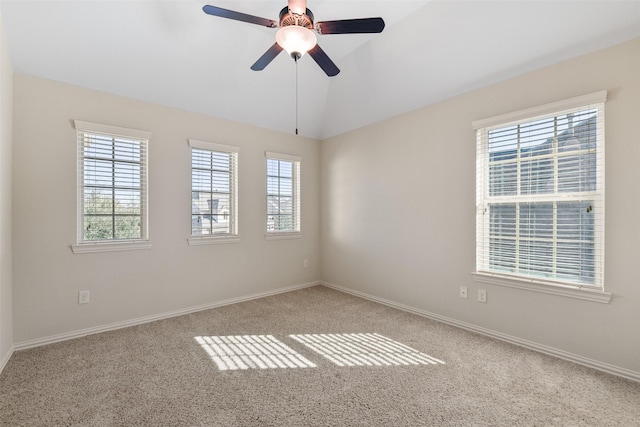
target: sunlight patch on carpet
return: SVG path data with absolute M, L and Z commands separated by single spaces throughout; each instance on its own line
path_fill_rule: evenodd
M 377 333 L 352 333 L 350 334 L 314 334 L 290 335 L 291 338 L 303 344 L 312 350 L 339 366 L 386 366 L 419 365 L 429 365 L 446 364 L 442 361 Z
M 206 351 L 221 371 L 232 370 L 288 368 L 309 368 L 317 366 L 271 335 L 244 335 L 242 336 L 199 336 L 195 337 L 196 342 Z

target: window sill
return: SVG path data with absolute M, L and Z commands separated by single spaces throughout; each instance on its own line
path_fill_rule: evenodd
M 109 252 L 139 250 L 146 250 L 151 249 L 151 241 L 127 241 L 125 242 L 107 242 L 85 243 L 71 245 L 71 248 L 74 254 L 88 253 Z
M 472 275 L 474 281 L 496 285 L 555 295 L 601 303 L 609 304 L 613 294 L 598 290 L 551 284 L 543 281 L 520 279 L 489 273 L 473 272 Z
M 269 232 L 265 234 L 265 239 L 268 240 L 281 240 L 294 239 L 298 239 L 302 238 L 302 233 L 300 232 Z
M 240 237 L 236 235 L 231 236 L 217 236 L 195 237 L 190 237 L 187 239 L 189 246 L 213 245 L 218 244 L 223 244 L 236 243 L 240 242 Z

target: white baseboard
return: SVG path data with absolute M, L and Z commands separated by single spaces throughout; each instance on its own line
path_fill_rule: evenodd
M 640 382 L 640 372 L 633 371 L 577 355 L 558 349 L 488 329 L 406 305 L 331 283 L 320 281 L 316 281 L 249 295 L 228 299 L 206 304 L 173 311 L 90 328 L 22 342 L 13 345 L 0 361 L 0 373 L 1 373 L 14 352 L 17 351 L 103 332 L 110 331 L 214 308 L 262 298 L 318 285 L 322 285 L 332 289 L 395 308 L 483 335 L 576 363 L 607 373 L 625 378 L 633 381 Z
M 640 382 L 640 372 L 630 370 L 612 365 L 537 343 L 492 330 L 426 311 L 392 301 L 338 285 L 321 281 L 319 284 L 336 290 L 408 312 L 437 321 L 500 340 L 572 362 L 614 375 L 628 379 L 633 381 Z
M 13 344 L 9 349 L 7 353 L 1 357 L 0 362 L 0 374 L 2 373 L 6 365 L 13 354 L 15 350 L 15 346 Z
M 314 281 L 268 291 L 219 301 L 163 313 L 128 320 L 70 332 L 32 340 L 14 343 L 12 352 L 41 346 L 103 332 L 105 332 L 165 319 L 193 313 L 209 309 L 262 298 L 314 286 L 322 284 L 320 282 Z

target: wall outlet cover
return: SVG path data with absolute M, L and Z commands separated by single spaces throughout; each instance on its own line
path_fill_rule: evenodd
M 79 291 L 78 294 L 78 304 L 86 304 L 90 302 L 90 292 L 89 290 L 85 290 L 83 291 Z

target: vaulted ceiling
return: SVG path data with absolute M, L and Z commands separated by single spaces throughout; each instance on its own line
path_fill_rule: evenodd
M 318 35 L 318 43 L 342 71 L 336 77 L 327 77 L 308 54 L 298 62 L 298 125 L 301 135 L 322 140 L 465 92 L 640 36 L 640 0 L 560 1 L 415 0 L 369 1 L 307 0 L 317 21 L 381 16 L 387 25 L 381 34 Z M 275 20 L 287 1 L 196 1 L 2 0 L 0 4 L 14 71 L 288 133 L 295 131 L 296 101 L 296 64 L 283 52 L 265 70 L 257 72 L 249 68 L 274 42 L 276 30 L 204 14 L 205 3 Z

